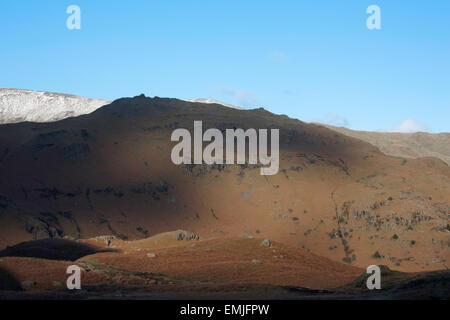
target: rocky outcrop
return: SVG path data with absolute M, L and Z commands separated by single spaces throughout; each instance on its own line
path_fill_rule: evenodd
M 261 243 L 261 246 L 268 248 L 270 248 L 272 246 L 270 241 L 268 239 L 264 239 Z
M 175 239 L 179 241 L 185 240 L 186 241 L 195 241 L 199 240 L 199 236 L 192 232 L 188 231 L 181 230 L 177 230 L 175 233 Z
M 51 238 L 60 237 L 64 236 L 64 233 L 57 220 L 56 220 L 51 216 L 36 217 L 32 216 L 28 216 L 25 221 L 25 230 L 29 233 L 33 235 L 34 240 L 37 240 Z

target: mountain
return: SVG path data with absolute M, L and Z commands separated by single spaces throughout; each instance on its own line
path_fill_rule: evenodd
M 281 245 L 295 248 L 343 264 L 364 269 L 373 264 L 386 265 L 400 271 L 429 271 L 447 268 L 450 257 L 450 170 L 447 164 L 436 158 L 407 159 L 385 155 L 372 145 L 321 126 L 273 114 L 264 109 L 238 110 L 217 104 L 196 103 L 167 98 L 149 98 L 142 96 L 119 99 L 88 114 L 51 123 L 21 123 L 0 125 L 0 247 L 5 248 L 25 241 L 52 238 L 86 239 L 102 235 L 111 235 L 130 242 L 174 230 L 189 230 L 205 240 L 236 238 L 266 238 Z M 259 165 L 174 165 L 171 160 L 171 151 L 176 143 L 169 140 L 176 128 L 186 128 L 192 132 L 194 120 L 203 120 L 203 129 L 253 128 L 280 129 L 280 170 L 276 176 L 261 176 Z
M 110 103 L 110 101 L 87 98 L 64 94 L 38 91 L 14 89 L 6 89 L 0 88 L 0 124 L 23 122 L 48 122 L 55 121 L 84 114 L 90 113 L 102 106 Z
M 368 142 L 380 149 L 383 153 L 394 156 L 409 158 L 434 157 L 441 159 L 450 165 L 450 133 L 444 133 L 434 134 L 421 132 L 415 133 L 398 133 L 376 132 L 358 131 L 352 130 L 342 127 L 337 127 L 329 125 L 319 124 L 345 135 Z
M 81 97 L 73 95 L 49 92 L 17 89 L 0 88 L 0 124 L 16 123 L 23 122 L 51 122 L 81 115 L 88 114 L 107 104 L 111 103 L 111 101 Z M 211 99 L 199 98 L 188 100 L 189 102 L 209 104 L 219 104 L 230 108 L 243 110 L 243 108 Z

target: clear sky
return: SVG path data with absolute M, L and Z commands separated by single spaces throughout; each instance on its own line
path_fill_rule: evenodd
M 450 132 L 450 1 L 446 0 L 345 0 L 286 1 L 242 0 L 108 0 L 0 0 L 0 87 L 52 91 L 105 99 L 112 99 L 144 93 L 148 96 L 184 98 L 210 98 L 249 108 L 260 107 L 306 121 L 318 121 L 366 130 L 427 130 L 431 132 Z M 69 30 L 66 26 L 68 5 L 78 5 L 81 10 L 81 30 Z M 381 30 L 369 30 L 366 25 L 368 5 L 378 5 L 381 10 Z

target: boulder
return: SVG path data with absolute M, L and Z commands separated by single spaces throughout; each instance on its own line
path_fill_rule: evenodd
M 21 282 L 21 286 L 23 290 L 28 290 L 32 288 L 36 285 L 36 282 L 32 280 L 26 280 Z
M 243 232 L 242 236 L 245 238 L 252 239 L 254 238 L 254 236 L 252 232 Z
M 264 239 L 261 243 L 261 246 L 268 248 L 272 247 L 271 246 L 271 242 L 267 239 Z

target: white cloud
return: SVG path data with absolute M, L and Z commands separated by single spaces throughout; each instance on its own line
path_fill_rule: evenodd
M 412 119 L 407 119 L 397 126 L 392 126 L 386 131 L 391 132 L 400 132 L 404 133 L 419 132 L 426 132 L 428 131 L 427 127 L 423 124 Z
M 316 118 L 311 121 L 320 123 L 327 124 L 339 127 L 348 127 L 350 124 L 348 120 L 344 117 L 337 115 L 329 113 L 324 116 L 320 118 Z
M 232 98 L 234 102 L 235 103 L 241 106 L 248 107 L 253 107 L 258 106 L 259 102 L 254 93 L 254 92 L 246 90 L 236 90 L 232 88 L 226 87 L 216 87 L 214 90 L 220 94 L 228 96 Z
M 279 63 L 282 62 L 286 62 L 288 59 L 287 55 L 280 51 L 276 50 L 274 51 L 273 51 L 268 54 L 268 58 L 270 61 Z

